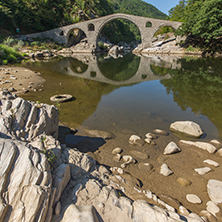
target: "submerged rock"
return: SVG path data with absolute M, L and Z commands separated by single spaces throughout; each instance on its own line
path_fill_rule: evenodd
M 111 139 L 113 139 L 115 137 L 114 134 L 113 134 L 109 132 L 98 130 L 91 130 L 85 129 L 85 130 L 90 136 L 95 137 L 100 137 L 106 140 Z

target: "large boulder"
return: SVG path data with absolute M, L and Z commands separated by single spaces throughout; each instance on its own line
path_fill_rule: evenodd
M 29 146 L 25 143 L 9 139 L 0 139 L 0 164 L 1 168 L 0 175 L 0 191 L 1 195 L 0 208 L 1 215 L 0 216 L 0 221 L 36 221 L 40 222 L 49 221 L 51 217 L 50 212 L 52 212 L 51 206 L 52 198 L 51 200 L 52 180 L 50 166 L 45 156 Z
M 201 128 L 198 124 L 191 121 L 177 121 L 173 123 L 170 126 L 170 130 L 174 131 L 175 132 L 186 134 L 186 135 L 199 138 L 202 134 L 203 136 L 203 132 Z
M 6 91 L 0 91 L 0 127 L 1 137 L 8 137 L 17 139 L 21 140 L 30 141 L 39 135 L 44 133 L 47 135 L 51 135 L 55 138 L 59 137 L 58 136 L 58 123 L 59 119 L 58 110 L 55 106 L 45 104 L 41 104 L 33 102 L 29 102 Z

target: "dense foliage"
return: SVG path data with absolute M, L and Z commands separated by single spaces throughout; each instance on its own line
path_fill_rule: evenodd
M 176 21 L 182 21 L 184 22 L 181 29 L 178 32 L 178 34 L 189 35 L 193 38 L 193 43 L 203 48 L 212 50 L 216 50 L 222 46 L 222 0 L 181 0 L 178 5 L 170 10 L 170 19 Z
M 21 33 L 26 33 L 42 31 L 47 30 L 61 26 L 106 15 L 119 12 L 137 15 L 157 18 L 166 19 L 166 15 L 161 12 L 153 6 L 140 0 L 69 0 L 2 0 L 0 2 L 0 29 L 10 29 L 11 33 L 15 33 L 15 28 L 20 28 Z

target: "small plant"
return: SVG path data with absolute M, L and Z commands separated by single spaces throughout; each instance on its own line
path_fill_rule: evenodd
M 40 101 L 36 101 L 36 107 L 38 108 L 42 108 L 42 105 Z M 43 142 L 44 142 L 44 141 L 43 140 Z
M 3 62 L 3 65 L 7 65 L 8 64 L 8 60 L 6 59 L 7 60 L 3 60 L 2 64 Z

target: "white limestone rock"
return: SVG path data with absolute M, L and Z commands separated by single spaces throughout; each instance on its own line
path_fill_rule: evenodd
M 188 216 L 190 214 L 188 210 L 183 206 L 181 205 L 179 208 L 179 212 L 181 215 Z
M 214 179 L 210 179 L 207 184 L 207 191 L 210 198 L 213 202 L 218 203 L 222 203 L 222 181 L 219 181 Z
M 204 160 L 203 162 L 208 164 L 211 165 L 216 166 L 214 167 L 219 167 L 220 165 L 215 161 L 208 159 Z
M 125 163 L 121 164 L 121 167 L 123 168 L 127 167 L 125 166 L 131 163 L 136 163 L 135 159 L 131 156 L 127 155 L 124 155 L 122 158 L 124 162 Z
M 221 156 L 222 156 L 222 148 L 218 150 L 217 153 Z
M 84 206 L 77 206 L 73 204 L 70 205 L 66 207 L 68 208 L 66 208 L 62 219 L 61 222 L 94 222 L 98 221 L 98 217 L 97 217 L 95 209 L 92 205 Z
M 216 150 L 216 147 L 209 143 L 205 142 L 198 142 L 198 141 L 196 142 L 192 141 L 180 140 L 179 143 L 181 146 L 190 147 L 202 149 L 208 151 L 209 153 L 213 153 L 216 152 L 217 148 Z
M 206 208 L 208 212 L 209 212 L 215 216 L 216 216 L 216 214 L 220 212 L 220 208 L 216 205 L 218 204 L 216 204 L 212 201 L 209 201 L 206 203 L 207 207 L 208 208 Z
M 168 176 L 174 173 L 171 171 L 167 165 L 168 164 L 163 163 L 165 164 L 162 164 L 160 171 L 160 175 L 161 174 L 165 176 Z
M 0 139 L 0 164 L 1 168 L 0 173 L 0 193 L 2 193 L 0 202 L 6 204 L 0 205 L 1 212 L 4 206 L 3 213 L 0 219 L 4 221 L 4 217 L 7 217 L 7 221 L 32 221 L 34 217 L 36 221 L 43 222 L 47 219 L 52 217 L 47 213 L 52 212 L 50 202 L 53 201 L 51 193 L 52 179 L 49 165 L 45 155 L 38 152 L 30 147 L 27 147 L 26 143 L 21 142 L 9 139 Z
M 195 170 L 198 174 L 203 175 L 213 170 L 210 169 L 212 168 L 206 167 L 202 167 L 204 168 L 196 168 Z
M 193 194 L 187 194 L 186 197 L 187 201 L 194 204 L 201 204 L 202 202 L 202 201 L 197 195 Z
M 93 170 L 95 169 L 95 161 L 92 157 L 87 154 L 82 153 L 76 149 L 67 148 L 62 152 L 62 156 L 63 162 L 69 165 L 70 165 L 71 172 L 71 176 L 74 180 L 75 179 L 82 177 L 84 175 L 88 174 Z
M 121 148 L 117 147 L 114 149 L 113 149 L 112 153 L 113 155 L 120 154 L 123 150 Z
M 168 155 L 180 152 L 181 150 L 177 145 L 175 142 L 170 142 L 166 147 L 164 150 L 164 154 L 163 152 L 164 155 Z
M 203 132 L 201 128 L 197 123 L 190 121 L 177 121 L 175 122 L 170 125 L 170 130 L 188 135 L 189 136 L 197 137 L 198 139 L 202 134 L 203 136 Z
M 54 186 L 56 188 L 56 192 L 54 202 L 55 205 L 59 200 L 63 191 L 70 180 L 71 177 L 70 172 L 70 166 L 66 164 L 61 164 L 60 166 L 56 168 L 53 172 L 53 188 Z
M 211 140 L 210 143 L 216 147 L 218 149 L 222 147 L 222 143 L 219 141 L 215 139 Z
M 17 97 L 17 98 L 12 94 L 6 91 L 5 94 L 0 96 L 0 121 L 1 125 L 0 128 L 0 132 L 1 132 L 12 138 L 20 139 L 22 138 L 28 141 L 32 140 L 39 135 L 43 134 L 50 135 L 57 139 L 58 135 L 58 123 L 59 119 L 58 110 L 55 106 L 44 104 L 37 104 L 34 102 L 28 102 L 21 98 Z
M 137 145 L 142 146 L 144 145 L 144 141 L 141 139 L 142 138 L 136 135 L 132 135 L 129 139 L 129 144 L 133 145 Z

